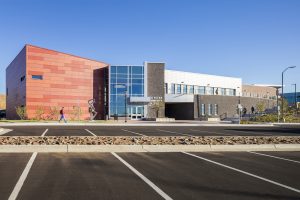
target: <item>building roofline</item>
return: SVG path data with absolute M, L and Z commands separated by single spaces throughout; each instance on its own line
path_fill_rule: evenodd
M 59 51 L 46 48 L 30 44 L 25 44 L 25 47 L 29 46 L 38 48 L 46 50 L 55 52 L 71 56 L 83 59 L 92 61 L 96 62 L 100 62 L 107 65 L 107 66 L 111 65 L 105 62 L 92 59 L 84 57 L 79 56 L 72 54 Z

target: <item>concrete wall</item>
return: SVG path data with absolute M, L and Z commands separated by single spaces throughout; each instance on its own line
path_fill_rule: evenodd
M 165 117 L 165 104 L 164 106 L 165 98 L 164 85 L 165 81 L 164 78 L 165 68 L 165 64 L 163 63 L 145 63 L 147 70 L 147 76 L 146 74 L 147 80 L 147 92 L 147 96 L 151 98 L 151 102 L 148 104 L 147 109 L 147 118 L 156 118 L 158 114 L 158 117 Z
M 16 112 L 16 107 L 21 106 L 26 106 L 26 85 L 27 79 L 25 78 L 22 82 L 20 78 L 26 75 L 26 47 L 24 47 L 21 51 L 10 64 L 7 68 L 6 71 L 6 86 L 7 90 L 6 107 L 6 115 L 7 119 L 19 119 L 19 118 Z
M 233 117 L 234 115 L 238 113 L 237 108 L 238 103 L 239 101 L 239 97 L 235 96 L 226 96 L 206 95 L 195 95 L 195 117 L 196 119 L 200 117 L 199 111 L 200 111 L 199 107 L 201 107 L 201 104 L 205 104 L 205 110 L 207 114 L 208 108 L 208 104 L 217 104 L 218 106 L 218 116 L 225 114 L 229 117 Z M 256 105 L 260 102 L 264 104 L 265 109 L 276 109 L 276 100 L 257 98 L 244 97 L 240 97 L 240 99 L 241 105 L 247 109 L 247 113 L 251 113 L 251 107 L 254 106 L 256 111 L 257 111 Z
M 249 85 L 243 85 L 242 87 L 243 93 L 242 91 L 242 96 L 248 97 L 263 98 L 271 98 L 276 99 L 276 89 L 272 87 L 261 86 Z

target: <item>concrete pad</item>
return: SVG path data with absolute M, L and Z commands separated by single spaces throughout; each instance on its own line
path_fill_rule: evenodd
M 143 149 L 149 152 L 181 152 L 183 151 L 196 152 L 211 151 L 210 145 L 143 145 Z
M 276 149 L 274 145 L 272 144 L 264 144 L 258 145 L 255 144 L 251 145 L 211 145 L 211 150 L 214 151 L 275 151 Z
M 143 148 L 143 146 L 141 145 L 68 145 L 68 152 L 146 152 Z
M 5 152 L 18 152 L 22 153 L 29 152 L 67 152 L 67 145 L 0 145 L 0 152 L 4 153 Z

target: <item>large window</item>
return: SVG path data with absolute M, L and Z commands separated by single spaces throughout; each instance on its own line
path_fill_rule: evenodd
M 181 85 L 180 84 L 176 84 L 176 94 L 181 94 Z
M 188 93 L 190 94 L 194 94 L 194 86 L 190 85 L 189 87 L 188 85 Z
M 211 87 L 206 87 L 206 94 L 209 95 L 213 95 L 214 93 L 213 88 Z
M 183 85 L 183 94 L 187 94 L 187 85 Z
M 144 66 L 111 66 L 109 74 L 110 80 L 110 115 L 118 114 L 118 116 L 125 116 L 125 102 L 129 100 L 124 97 L 136 96 L 138 97 L 140 96 L 144 96 Z M 127 113 L 130 114 L 130 105 L 127 105 Z
M 171 86 L 171 94 L 175 94 L 175 84 L 172 83 Z
M 211 116 L 212 114 L 212 104 L 208 104 L 208 115 Z
M 218 115 L 218 104 L 214 104 L 214 115 Z
M 201 115 L 204 116 L 205 114 L 205 104 L 201 104 Z
M 165 94 L 166 94 L 170 93 L 168 91 L 168 83 L 165 83 Z

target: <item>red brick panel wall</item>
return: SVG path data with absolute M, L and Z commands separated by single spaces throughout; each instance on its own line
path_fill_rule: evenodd
M 16 107 L 19 106 L 24 105 L 25 107 L 26 89 L 26 78 L 21 83 L 21 77 L 26 75 L 26 48 L 23 48 L 21 51 L 6 69 L 6 85 L 8 92 L 8 94 L 6 100 L 6 115 L 8 119 L 19 119 L 18 115 L 16 113 Z
M 27 46 L 27 80 L 26 101 L 28 117 L 31 118 L 35 118 L 37 114 L 36 110 L 41 107 L 48 112 L 50 107 L 65 107 L 66 117 L 70 119 L 73 118 L 77 119 L 77 117 L 72 114 L 74 106 L 80 106 L 83 112 L 81 119 L 85 119 L 89 118 L 88 107 L 88 100 L 93 98 L 94 85 L 94 81 L 102 83 L 98 79 L 102 79 L 102 77 L 98 77 L 96 81 L 93 76 L 95 70 L 102 68 L 107 67 L 106 63 L 99 62 L 50 50 L 28 45 Z M 32 75 L 43 75 L 43 80 L 36 80 L 32 79 Z M 98 108 L 99 117 L 103 114 L 102 106 L 94 106 Z

